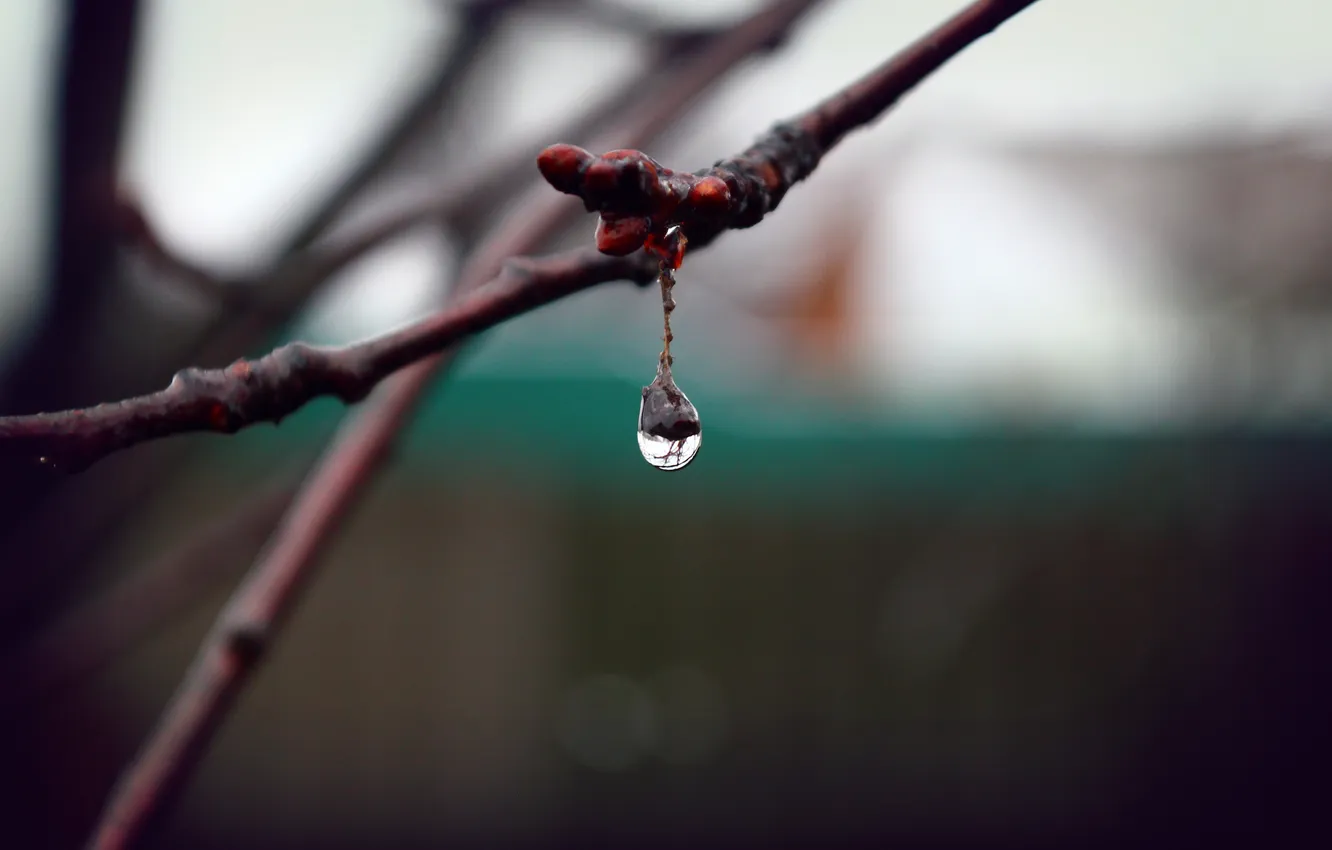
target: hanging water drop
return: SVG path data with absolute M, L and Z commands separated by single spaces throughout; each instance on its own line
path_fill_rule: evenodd
M 668 371 L 664 375 L 660 372 L 652 384 L 644 388 L 639 416 L 638 443 L 643 457 L 654 467 L 667 471 L 681 470 L 692 461 L 698 452 L 702 441 L 701 426 L 696 409 L 684 394 L 675 385 Z
M 701 424 L 696 408 L 676 385 L 672 373 L 673 358 L 669 351 L 673 337 L 670 326 L 670 316 L 676 306 L 673 297 L 674 273 L 683 255 L 684 237 L 677 226 L 670 230 L 656 247 L 662 255 L 659 276 L 663 302 L 664 325 L 663 348 L 659 359 L 656 377 L 650 385 L 643 388 L 637 436 L 640 450 L 645 460 L 655 468 L 667 471 L 683 469 L 695 458 L 702 444 Z

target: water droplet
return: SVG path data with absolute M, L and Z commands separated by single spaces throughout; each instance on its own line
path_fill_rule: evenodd
M 696 409 L 684 394 L 675 385 L 668 371 L 663 371 L 643 392 L 639 415 L 638 442 L 643 457 L 654 467 L 666 471 L 674 471 L 685 468 L 697 455 L 702 441 L 700 420 Z

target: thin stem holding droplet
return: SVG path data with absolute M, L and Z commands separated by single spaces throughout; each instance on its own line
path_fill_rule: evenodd
M 664 345 L 659 360 L 659 373 L 669 375 L 673 360 L 670 350 L 671 343 L 673 339 L 670 322 L 671 314 L 676 306 L 673 296 L 673 289 L 675 282 L 674 271 L 663 261 L 659 273 L 658 279 L 662 294 L 664 327 L 663 340 Z
M 659 267 L 658 281 L 661 289 L 663 308 L 663 349 L 660 356 L 658 373 L 659 377 L 670 379 L 673 360 L 670 349 L 673 336 L 670 323 L 671 315 L 676 306 L 673 296 L 673 288 L 675 284 L 675 269 L 679 267 L 687 240 L 678 226 L 668 231 L 664 242 L 667 247 L 662 252 L 662 257 Z

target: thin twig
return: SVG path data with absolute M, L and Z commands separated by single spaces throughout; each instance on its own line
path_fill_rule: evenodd
M 381 463 L 430 382 L 450 359 L 447 353 L 416 363 L 386 385 L 379 400 L 359 412 L 342 428 L 331 449 L 301 489 L 296 502 L 243 585 L 229 601 L 150 738 L 113 791 L 90 846 L 104 850 L 133 846 L 179 791 L 297 599 L 301 587 L 309 581 L 316 560 Z M 698 95 L 741 60 L 771 41 L 773 34 L 790 28 L 816 0 L 779 0 L 735 28 L 676 76 L 673 87 L 631 116 L 613 139 L 630 143 L 654 135 Z M 557 196 L 535 191 L 516 215 L 509 217 L 474 255 L 460 276 L 460 290 L 469 291 L 489 279 L 507 258 L 534 250 L 558 227 L 566 209 Z

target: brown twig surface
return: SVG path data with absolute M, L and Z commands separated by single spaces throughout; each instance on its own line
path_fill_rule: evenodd
M 355 414 L 303 487 L 297 500 L 238 592 L 229 601 L 143 750 L 115 788 L 90 846 L 121 849 L 133 845 L 182 786 L 299 595 L 299 591 L 311 578 L 312 566 L 381 463 L 433 377 L 449 359 L 446 352 L 415 363 L 384 385 L 380 399 Z M 780 0 L 750 18 L 685 70 L 668 97 L 648 103 L 617 141 L 650 134 L 672 118 L 696 94 L 744 57 L 793 24 L 814 1 Z M 459 278 L 464 293 L 489 280 L 507 258 L 533 250 L 552 232 L 562 217 L 563 208 L 538 195 L 531 198 L 476 252 Z M 1004 6 L 1010 16 L 1031 3 L 974 3 L 971 15 L 954 18 L 952 25 L 966 35 L 936 40 L 954 54 L 997 24 L 981 29 L 974 24 L 975 9 Z M 905 89 L 928 73 L 909 63 L 875 83 L 879 89 Z M 847 97 L 844 106 L 864 124 L 875 116 L 864 114 L 864 98 Z M 825 104 L 816 109 L 829 112 L 828 127 L 838 123 L 836 109 Z M 595 255 L 587 252 L 581 262 L 592 264 Z M 903 75 L 911 80 L 903 85 L 894 75 Z

